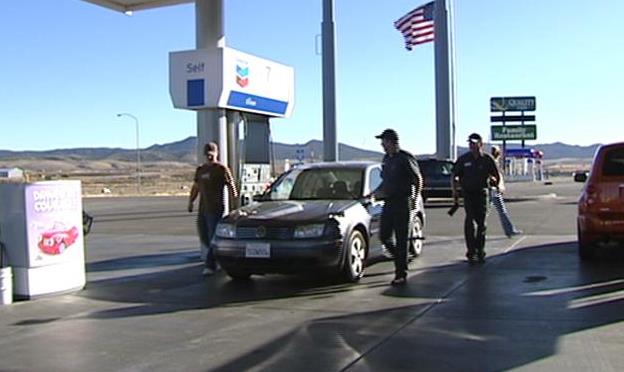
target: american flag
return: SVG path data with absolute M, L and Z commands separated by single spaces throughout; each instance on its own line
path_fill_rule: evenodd
M 402 33 L 405 39 L 405 45 L 406 49 L 411 50 L 413 46 L 424 43 L 434 41 L 434 2 L 432 1 L 417 8 L 411 11 L 399 19 L 394 23 L 395 27 Z

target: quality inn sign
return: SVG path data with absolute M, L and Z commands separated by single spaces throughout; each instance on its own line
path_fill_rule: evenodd
M 536 104 L 536 100 L 535 96 L 527 96 L 523 97 L 491 97 L 490 102 L 490 111 L 493 112 L 520 111 L 535 111 Z
M 536 125 L 491 125 L 491 141 L 514 140 L 537 140 Z

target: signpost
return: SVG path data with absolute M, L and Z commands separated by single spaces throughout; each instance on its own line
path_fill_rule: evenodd
M 524 150 L 525 145 L 524 140 L 535 140 L 537 136 L 536 124 L 525 125 L 525 122 L 535 122 L 535 115 L 525 115 L 525 111 L 535 111 L 536 107 L 536 96 L 519 96 L 517 97 L 491 97 L 490 102 L 490 111 L 493 113 L 501 113 L 501 115 L 491 115 L 491 123 L 502 123 L 502 125 L 491 125 L 491 140 L 502 140 L 503 144 L 503 157 L 505 157 L 507 140 L 522 140 L 521 145 Z M 516 123 L 520 122 L 520 125 L 505 125 L 509 122 Z M 508 112 L 514 112 L 517 114 L 507 115 Z M 505 159 L 503 159 L 503 164 L 506 164 Z M 521 113 L 518 116 L 517 112 Z
M 501 141 L 512 140 L 535 140 L 537 137 L 537 133 L 536 125 L 509 125 L 505 126 L 501 125 L 491 125 L 491 140 Z
M 491 122 L 516 122 L 535 121 L 535 115 L 526 115 L 522 114 L 524 115 L 511 115 L 495 116 L 491 116 Z
M 536 103 L 536 98 L 533 96 L 528 96 L 526 97 L 494 97 L 490 98 L 491 112 L 522 111 L 535 111 Z
M 518 129 L 518 126 L 514 126 L 512 130 L 503 130 L 506 126 L 506 122 L 520 122 L 522 127 L 525 126 L 526 121 L 532 122 L 535 121 L 535 115 L 525 115 L 525 111 L 534 111 L 536 107 L 536 98 L 533 96 L 521 96 L 519 97 L 491 97 L 490 102 L 490 111 L 503 113 L 500 115 L 495 115 L 491 116 L 491 122 L 496 123 L 500 122 L 503 126 L 491 126 L 492 140 L 499 139 L 503 140 L 503 148 L 505 148 L 505 141 L 509 139 L 518 139 L 522 140 L 522 146 L 524 149 L 524 139 L 536 140 L 536 126 L 532 124 L 532 128 L 526 129 Z M 520 112 L 520 115 L 508 115 L 505 113 L 510 112 Z M 505 136 L 510 136 L 514 138 L 505 138 Z M 495 139 L 495 135 L 499 137 Z

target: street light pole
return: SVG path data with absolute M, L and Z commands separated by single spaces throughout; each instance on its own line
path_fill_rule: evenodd
M 117 117 L 127 116 L 131 118 L 135 121 L 136 127 L 136 157 L 137 155 L 136 164 L 137 186 L 137 194 L 141 193 L 140 189 L 141 187 L 141 174 L 140 155 L 139 132 L 139 121 L 137 117 L 129 113 L 118 113 Z

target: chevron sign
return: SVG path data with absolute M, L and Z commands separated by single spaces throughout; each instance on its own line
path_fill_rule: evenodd
M 249 83 L 249 70 L 248 63 L 244 61 L 238 60 L 237 59 L 236 66 L 236 82 L 241 88 L 245 88 Z

